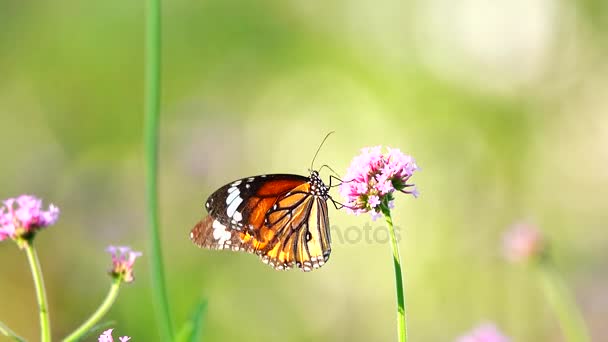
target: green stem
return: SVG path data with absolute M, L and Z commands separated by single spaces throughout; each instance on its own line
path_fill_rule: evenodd
M 571 296 L 569 291 L 550 260 L 546 259 L 540 262 L 538 271 L 539 279 L 543 290 L 549 303 L 556 315 L 559 321 L 567 342 L 589 342 L 590 338 L 588 334 L 585 322 L 574 300 Z
M 396 293 L 398 310 L 397 315 L 398 331 L 399 341 L 403 342 L 407 341 L 407 335 L 406 312 L 405 299 L 401 266 L 401 262 L 398 243 L 396 237 L 390 212 L 390 210 L 382 205 L 382 210 L 389 228 L 389 234 L 390 234 L 393 257 L 395 276 Z
M 144 129 L 145 143 L 146 175 L 145 179 L 149 234 L 150 245 L 152 286 L 155 303 L 156 316 L 161 335 L 162 341 L 173 341 L 173 332 L 168 299 L 167 298 L 163 266 L 159 228 L 158 209 L 158 195 L 157 184 L 160 100 L 161 50 L 161 0 L 147 0 L 146 29 L 145 93 L 145 125 Z
M 43 342 L 51 342 L 51 331 L 49 314 L 43 277 L 38 257 L 32 240 L 30 240 L 23 244 L 27 256 L 34 282 L 39 311 L 41 340 Z
M 62 341 L 67 342 L 77 341 L 84 337 L 103 317 L 110 309 L 115 301 L 118 295 L 121 282 L 120 278 L 114 279 L 109 291 L 106 297 L 102 303 L 96 311 L 78 328 Z
M 20 336 L 18 335 L 4 324 L 5 323 L 0 322 L 0 334 L 1 334 L 10 338 L 15 341 L 21 342 L 25 342 L 26 340 Z

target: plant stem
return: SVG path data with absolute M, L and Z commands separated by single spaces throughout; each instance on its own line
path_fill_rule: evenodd
M 84 337 L 103 317 L 109 310 L 112 306 L 116 299 L 118 295 L 121 282 L 120 278 L 114 279 L 109 291 L 106 297 L 102 303 L 96 311 L 78 328 L 72 333 L 62 341 L 67 342 L 77 341 Z
M 36 291 L 36 295 L 39 309 L 41 342 L 51 342 L 51 331 L 49 314 L 43 277 L 38 257 L 32 241 L 31 239 L 24 244 L 25 250 L 28 260 L 33 278 Z
M 20 336 L 18 335 L 7 326 L 1 322 L 0 323 L 0 334 L 1 334 L 10 338 L 15 341 L 21 342 L 25 342 L 26 340 Z
M 575 302 L 562 279 L 549 259 L 546 259 L 540 262 L 538 272 L 540 283 L 550 305 L 557 316 L 564 334 L 566 341 L 573 342 L 589 342 L 590 338 L 588 334 L 585 322 Z
M 157 183 L 159 132 L 160 102 L 161 50 L 161 0 L 147 0 L 146 30 L 145 93 L 145 127 L 144 127 L 146 170 L 145 178 L 146 194 L 151 261 L 152 286 L 155 305 L 156 317 L 160 332 L 162 341 L 173 341 L 173 332 L 169 307 L 166 290 L 162 258 L 158 213 L 158 194 Z
M 401 264 L 398 242 L 396 237 L 390 212 L 390 210 L 382 205 L 382 210 L 389 228 L 389 234 L 391 239 L 395 276 L 396 293 L 398 310 L 397 315 L 398 331 L 399 341 L 403 342 L 407 341 L 407 335 L 406 312 L 405 299 L 402 275 Z

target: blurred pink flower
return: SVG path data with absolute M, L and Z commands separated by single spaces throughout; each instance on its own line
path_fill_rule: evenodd
M 16 198 L 10 198 L 4 201 L 4 205 L 0 207 L 0 241 L 9 238 L 16 239 L 27 235 L 30 236 L 40 229 L 55 224 L 59 216 L 59 208 L 51 204 L 46 211 L 42 209 L 42 200 L 30 195 L 22 195 Z
M 389 209 L 393 207 L 393 192 L 398 191 L 417 197 L 418 193 L 412 184 L 406 184 L 412 175 L 418 168 L 413 158 L 404 154 L 398 149 L 388 148 L 388 152 L 383 154 L 381 145 L 362 149 L 362 153 L 353 159 L 348 169 L 343 182 L 340 186 L 340 193 L 346 200 L 347 212 L 357 214 L 371 212 L 372 218 L 375 219 L 380 216 L 383 207 Z
M 470 332 L 465 335 L 458 338 L 455 342 L 510 342 L 510 339 L 504 336 L 497 328 L 494 324 L 488 323 L 480 325 Z
M 124 282 L 129 283 L 134 280 L 133 273 L 133 265 L 136 259 L 142 255 L 142 252 L 133 251 L 130 247 L 124 246 L 109 246 L 107 249 L 108 252 L 112 254 L 112 259 L 113 267 L 110 273 L 115 277 L 120 277 Z
M 517 262 L 528 261 L 539 256 L 543 253 L 545 246 L 545 241 L 541 233 L 535 226 L 524 223 L 520 223 L 515 225 L 504 234 L 503 239 L 503 244 L 504 254 L 507 259 L 513 262 Z
M 112 331 L 115 329 L 108 329 L 101 334 L 98 339 L 98 342 L 114 342 L 112 335 Z M 126 342 L 130 340 L 131 338 L 132 337 L 124 336 L 123 337 L 119 337 L 120 342 Z

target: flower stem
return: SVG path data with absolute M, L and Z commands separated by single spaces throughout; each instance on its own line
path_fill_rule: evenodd
M 585 322 L 575 302 L 551 261 L 548 258 L 540 262 L 538 270 L 539 279 L 543 290 L 550 305 L 557 316 L 564 334 L 566 341 L 573 342 L 589 342 L 590 338 L 588 334 Z
M 25 342 L 26 340 L 20 336 L 18 335 L 4 324 L 1 321 L 0 323 L 0 334 L 1 334 L 10 338 L 15 341 L 21 342 Z
M 39 309 L 41 342 L 51 342 L 51 331 L 49 314 L 43 277 L 38 257 L 32 241 L 32 239 L 24 244 L 24 248 L 27 256 L 33 278 L 36 291 L 36 295 Z
M 115 301 L 118 295 L 121 282 L 120 278 L 114 279 L 109 291 L 106 297 L 102 303 L 96 311 L 78 328 L 62 341 L 67 342 L 77 341 L 83 337 L 87 333 L 96 325 L 109 310 Z
M 160 105 L 161 47 L 161 0 L 147 0 L 146 27 L 145 95 L 145 125 L 144 129 L 145 139 L 145 149 L 146 171 L 145 180 L 149 235 L 150 244 L 152 287 L 154 295 L 156 316 L 161 335 L 161 341 L 173 341 L 173 332 L 169 306 L 166 291 L 159 229 L 157 176 L 158 164 L 159 127 Z
M 390 209 L 383 205 L 381 207 L 387 223 L 388 224 L 391 241 L 395 274 L 395 279 L 397 303 L 398 310 L 397 315 L 398 331 L 399 341 L 403 342 L 407 341 L 407 335 L 406 312 L 405 299 L 401 266 L 401 262 L 398 243 L 396 237 L 390 212 Z

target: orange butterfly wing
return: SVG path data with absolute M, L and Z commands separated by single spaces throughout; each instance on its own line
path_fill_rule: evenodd
M 241 250 L 260 255 L 262 261 L 278 269 L 289 269 L 295 265 L 305 271 L 320 267 L 326 262 L 331 251 L 327 207 L 327 196 L 320 196 L 311 189 L 311 184 L 325 187 L 318 177 L 313 179 L 294 175 L 270 175 L 247 178 L 228 184 L 212 194 L 206 204 L 209 214 L 192 229 L 191 238 L 198 246 L 207 248 Z

